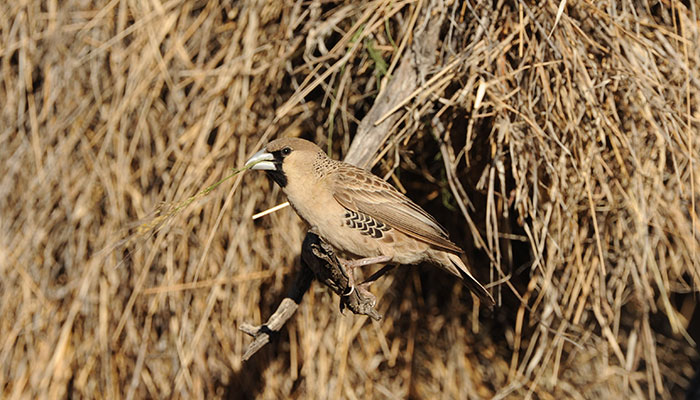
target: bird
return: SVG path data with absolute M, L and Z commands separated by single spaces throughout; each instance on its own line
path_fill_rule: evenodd
M 388 182 L 369 171 L 329 157 L 313 142 L 299 138 L 286 137 L 271 141 L 262 149 L 249 158 L 245 165 L 252 170 L 261 170 L 282 189 L 295 212 L 328 243 L 337 250 L 356 258 L 341 261 L 350 271 L 349 275 L 354 289 L 354 267 L 384 263 L 396 265 L 411 265 L 427 262 L 435 265 L 457 277 L 490 308 L 495 304 L 493 297 L 474 277 L 460 257 L 465 252 L 449 239 L 449 234 L 431 215 Z

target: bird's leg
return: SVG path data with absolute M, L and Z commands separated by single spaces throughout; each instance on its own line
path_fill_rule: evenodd
M 389 261 L 393 258 L 389 256 L 377 256 L 375 257 L 370 257 L 354 260 L 347 260 L 341 259 L 341 262 L 347 271 L 348 277 L 348 287 L 351 289 L 344 295 L 348 296 L 356 289 L 362 293 L 366 297 L 372 299 L 372 303 L 376 305 L 376 298 L 372 293 L 367 290 L 368 285 L 388 270 L 386 266 L 380 270 L 381 274 L 377 275 L 378 273 L 373 274 L 368 280 L 359 285 L 355 285 L 354 269 L 360 267 Z
M 378 256 L 374 257 L 369 257 L 360 259 L 350 260 L 343 259 L 339 257 L 338 258 L 346 270 L 349 278 L 349 286 L 354 287 L 355 280 L 354 277 L 354 270 L 359 267 L 390 261 L 393 258 L 389 256 Z
M 397 264 L 387 264 L 379 270 L 373 274 L 362 283 L 361 286 L 369 287 L 370 284 L 374 282 L 388 272 L 397 266 Z
M 392 257 L 382 255 L 384 256 L 369 257 L 360 259 L 352 260 L 343 260 L 344 265 L 349 269 L 354 270 L 355 268 L 375 264 L 382 263 L 390 261 Z

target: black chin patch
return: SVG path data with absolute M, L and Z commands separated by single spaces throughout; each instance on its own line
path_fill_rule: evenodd
M 276 182 L 279 186 L 283 188 L 286 187 L 287 183 L 287 178 L 285 174 L 281 169 L 281 165 L 278 164 L 278 169 L 272 170 L 267 170 L 265 171 L 270 179 L 271 179 Z
M 286 175 L 282 169 L 283 159 L 284 157 L 281 151 L 273 151 L 272 154 L 274 158 L 273 162 L 276 168 L 275 170 L 266 170 L 268 177 L 274 181 L 282 188 L 286 187 L 288 181 Z

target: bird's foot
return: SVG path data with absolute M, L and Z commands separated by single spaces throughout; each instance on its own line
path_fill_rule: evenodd
M 377 299 L 366 289 L 369 285 L 369 281 L 358 286 L 355 283 L 354 271 L 356 268 L 374 264 L 387 262 L 391 260 L 391 256 L 377 256 L 375 257 L 370 257 L 359 259 L 347 260 L 338 258 L 346 271 L 348 278 L 348 292 L 343 295 L 347 296 L 351 295 L 354 290 L 361 290 L 361 293 L 367 295 L 372 298 L 375 303 Z M 360 286 L 364 286 L 361 289 Z
M 347 288 L 348 288 L 347 292 L 342 295 L 346 296 L 350 296 L 356 289 L 356 286 L 355 282 L 356 282 L 354 275 L 354 267 L 352 267 L 348 268 L 343 261 L 342 265 L 346 267 L 346 272 L 348 279 Z
M 356 290 L 361 298 L 368 299 L 370 307 L 374 307 L 377 301 L 376 296 L 371 293 L 368 289 L 372 282 L 364 282 L 360 284 L 356 284 L 355 278 L 352 272 L 348 274 L 348 288 L 347 292 L 342 295 L 348 297 Z
M 370 306 L 373 307 L 376 305 L 377 301 L 376 296 L 371 293 L 368 289 L 371 282 L 368 282 L 357 285 L 356 289 L 361 296 L 370 300 Z

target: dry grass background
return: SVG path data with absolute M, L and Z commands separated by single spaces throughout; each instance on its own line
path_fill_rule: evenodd
M 697 3 L 684 1 L 526 1 L 464 2 L 443 0 L 309 1 L 84 1 L 25 1 L 0 4 L 0 161 L 0 385 L 3 398 L 79 397 L 444 398 L 678 398 L 687 384 L 698 355 L 692 336 L 700 283 L 699 234 L 700 26 Z M 468 253 L 481 280 L 493 282 L 501 306 L 493 312 L 475 310 L 470 296 L 455 281 L 429 267 L 399 269 L 374 287 L 383 321 L 338 313 L 338 299 L 316 283 L 280 337 L 246 364 L 240 360 L 249 338 L 236 329 L 243 322 L 261 323 L 274 311 L 296 269 L 304 227 L 289 208 L 253 222 L 250 215 L 284 200 L 280 192 L 259 174 L 240 175 L 186 209 L 155 234 L 101 254 L 162 203 L 185 199 L 240 165 L 263 140 L 282 135 L 298 135 L 330 145 L 334 158 L 344 157 L 357 127 L 418 32 L 441 20 L 439 53 L 419 92 L 405 104 L 374 168 L 436 215 Z

